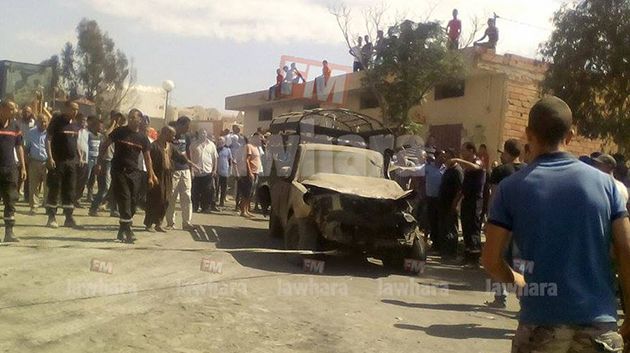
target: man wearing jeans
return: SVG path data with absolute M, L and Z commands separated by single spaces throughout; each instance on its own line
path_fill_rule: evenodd
M 188 164 L 173 160 L 173 189 L 169 199 L 169 203 L 166 216 L 167 224 L 166 229 L 173 229 L 175 222 L 175 204 L 179 195 L 182 215 L 182 230 L 191 230 L 193 227 L 191 223 L 192 217 L 192 206 L 191 195 L 192 181 L 190 168 Z M 175 124 L 176 134 L 175 138 L 173 142 L 173 146 L 176 150 L 190 159 L 190 148 L 191 140 L 188 134 L 190 127 L 191 119 L 185 116 L 178 118 Z
M 573 137 L 572 124 L 572 112 L 565 102 L 552 95 L 537 102 L 531 110 L 526 133 L 534 162 L 499 183 L 491 206 L 483 255 L 483 265 L 494 280 L 505 283 L 513 283 L 518 289 L 521 300 L 521 310 L 518 329 L 513 340 L 512 352 L 520 353 L 537 352 L 543 353 L 578 352 L 622 352 L 625 339 L 630 340 L 630 321 L 625 320 L 619 333 L 617 329 L 617 304 L 611 253 L 613 249 L 625 300 L 630 302 L 630 224 L 627 211 L 611 177 L 581 162 L 564 150 Z M 504 259 L 504 251 L 512 236 L 521 256 L 514 260 L 515 273 Z
M 25 139 L 25 153 L 29 161 L 27 165 L 28 170 L 29 194 L 30 215 L 35 215 L 40 204 L 38 195 L 40 190 L 44 188 L 44 199 L 46 199 L 47 188 L 45 188 L 47 172 L 46 162 L 48 158 L 46 146 L 47 134 L 46 130 L 48 126 L 49 121 L 47 116 L 42 114 L 37 119 L 37 126 L 29 130 Z

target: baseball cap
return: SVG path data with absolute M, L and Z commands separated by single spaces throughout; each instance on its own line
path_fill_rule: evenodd
M 509 139 L 505 141 L 504 145 L 503 150 L 498 149 L 498 152 L 502 154 L 506 152 L 512 156 L 517 157 L 521 155 L 523 148 L 522 144 L 516 139 Z
M 616 160 L 610 155 L 608 154 L 602 154 L 597 157 L 592 159 L 595 161 L 595 162 L 606 165 L 610 166 L 612 168 L 616 168 L 617 164 Z

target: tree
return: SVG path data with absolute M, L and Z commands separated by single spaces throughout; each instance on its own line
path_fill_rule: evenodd
M 107 112 L 114 109 L 119 109 L 121 103 L 135 84 L 136 76 L 133 65 L 122 51 L 116 48 L 113 40 L 106 32 L 102 32 L 97 22 L 93 20 L 84 19 L 77 25 L 77 43 L 75 48 L 71 43 L 66 43 L 62 51 L 60 69 L 62 85 L 71 97 L 81 94 L 95 102 L 99 112 Z
M 591 138 L 610 138 L 627 153 L 630 152 L 630 59 L 630 4 L 627 0 L 592 0 L 579 2 L 572 7 L 565 6 L 555 13 L 553 20 L 555 28 L 549 40 L 541 46 L 541 53 L 546 60 L 550 61 L 550 66 L 542 85 L 544 93 L 552 93 L 566 101 L 572 109 L 580 133 Z
M 384 121 L 394 128 L 397 134 L 416 133 L 420 127 L 409 114 L 411 108 L 421 105 L 427 94 L 437 85 L 461 79 L 464 74 L 463 59 L 458 51 L 451 51 L 446 48 L 446 33 L 438 22 L 427 21 L 418 23 L 406 20 L 389 27 L 381 45 L 377 45 L 378 59 L 362 63 L 369 69 L 364 71 L 362 86 L 374 95 L 378 101 Z M 352 36 L 349 34 L 350 12 L 344 5 L 330 11 L 334 15 L 348 45 Z M 383 16 L 373 10 L 366 13 L 375 25 L 371 27 L 366 25 L 367 29 L 379 30 Z

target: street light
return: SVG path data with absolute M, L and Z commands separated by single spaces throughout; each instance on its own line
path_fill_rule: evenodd
M 164 119 L 165 125 L 168 123 L 167 120 L 168 104 L 169 94 L 175 87 L 175 83 L 171 80 L 164 80 L 162 84 L 162 88 L 165 90 L 166 94 L 165 108 Z

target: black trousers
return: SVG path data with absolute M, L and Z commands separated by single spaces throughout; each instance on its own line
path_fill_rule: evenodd
M 439 206 L 439 227 L 440 251 L 442 256 L 456 256 L 457 252 L 458 238 L 458 232 L 457 228 L 458 216 L 456 210 L 453 209 L 452 204 L 452 199 L 447 202 L 440 201 Z
M 220 176 L 219 177 L 218 182 L 219 186 L 216 191 L 219 191 L 218 196 L 219 202 L 221 206 L 223 206 L 225 202 L 227 191 L 228 177 Z
M 18 180 L 18 167 L 13 168 L 0 168 L 0 197 L 2 197 L 4 206 L 4 218 L 5 226 L 13 226 L 15 222 L 14 213 L 15 215 L 15 204 L 19 197 L 17 188 Z
M 439 249 L 442 237 L 440 236 L 441 234 L 439 230 L 440 218 L 439 205 L 439 201 L 437 197 L 427 197 L 426 215 L 428 227 L 430 238 L 435 248 Z
M 210 175 L 203 176 L 198 176 L 194 177 L 192 181 L 191 198 L 193 210 L 195 212 L 200 209 L 203 211 L 207 211 L 211 206 L 214 206 L 214 178 Z
M 480 257 L 481 249 L 481 228 L 482 224 L 481 217 L 483 205 L 483 199 L 476 197 L 465 197 L 462 200 L 461 209 L 462 230 L 467 257 L 472 260 L 476 260 Z
M 140 175 L 141 174 L 136 201 L 136 204 L 141 208 L 146 210 L 146 204 L 148 185 L 148 172 L 143 171 L 139 171 Z
M 59 198 L 61 198 L 61 207 L 63 208 L 66 215 L 72 215 L 74 209 L 75 195 L 75 189 L 77 185 L 77 161 L 63 161 L 56 164 L 56 169 L 48 169 L 47 184 L 49 190 L 46 205 L 48 216 L 55 215 L 59 206 Z
M 120 216 L 119 221 L 121 225 L 131 225 L 136 209 L 138 192 L 140 185 L 142 176 L 142 172 L 136 169 L 124 169 L 122 170 L 112 170 L 112 181 L 111 190 L 117 205 Z
M 81 198 L 86 187 L 89 175 L 88 176 L 89 171 L 88 164 L 83 164 L 82 167 L 79 163 L 77 166 L 77 186 L 75 190 L 75 202 L 79 202 Z

